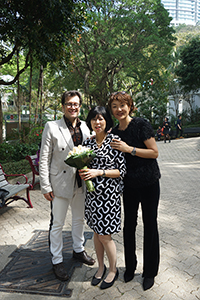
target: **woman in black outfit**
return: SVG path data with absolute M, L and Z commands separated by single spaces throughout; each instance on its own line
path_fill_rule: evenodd
M 157 214 L 160 192 L 159 181 L 160 173 L 156 158 L 158 157 L 158 151 L 154 136 L 154 132 L 149 122 L 141 118 L 131 118 L 130 115 L 134 108 L 133 101 L 130 95 L 124 92 L 118 92 L 111 95 L 108 103 L 113 115 L 119 122 L 119 124 L 111 132 L 121 137 L 121 141 L 114 139 L 111 144 L 112 148 L 125 152 L 127 171 L 124 180 L 124 190 L 123 194 L 124 210 L 124 239 L 125 261 L 126 269 L 124 275 L 125 283 L 133 279 L 137 264 L 136 249 L 136 240 L 135 236 L 137 223 L 137 219 L 139 203 L 141 203 L 143 223 L 144 227 L 143 270 L 143 287 L 145 291 L 154 285 L 154 277 L 158 274 L 159 260 L 159 240 L 157 224 Z
M 166 143 L 166 139 L 168 139 L 170 144 L 170 133 L 171 126 L 169 121 L 167 117 L 166 116 L 163 123 L 163 127 L 164 131 L 163 129 L 164 139 L 164 143 Z

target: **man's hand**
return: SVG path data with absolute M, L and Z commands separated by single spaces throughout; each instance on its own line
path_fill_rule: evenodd
M 49 193 L 44 194 L 44 196 L 48 201 L 52 201 L 54 197 L 54 196 L 53 192 L 49 192 Z

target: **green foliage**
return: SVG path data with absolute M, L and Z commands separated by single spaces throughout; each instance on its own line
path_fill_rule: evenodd
M 5 143 L 0 144 L 0 155 L 1 159 L 0 163 L 5 162 L 19 161 L 25 158 L 25 156 L 30 155 L 35 155 L 38 149 L 38 145 L 33 143 L 21 143 L 17 142 L 11 143 L 7 143 L 3 142 Z
M 166 73 L 165 73 L 160 76 L 158 75 L 155 81 L 143 83 L 142 92 L 138 93 L 134 100 L 136 108 L 137 108 L 136 115 L 137 116 L 143 117 L 149 120 L 155 130 L 159 125 L 162 125 L 164 117 L 166 116 L 168 97 L 168 77 Z
M 11 133 L 8 135 L 7 136 L 7 140 L 18 140 L 22 143 L 33 144 L 33 143 L 38 145 L 41 141 L 42 136 L 43 126 L 36 125 L 32 123 L 29 128 L 29 124 L 25 124 L 25 126 L 22 122 L 22 128 L 19 132 L 18 128 L 13 128 Z
M 189 110 L 185 110 L 181 113 L 182 117 L 182 122 L 184 126 L 191 127 L 199 127 L 200 125 L 200 108 L 198 107 L 194 108 L 196 109 Z
M 181 50 L 180 55 L 181 62 L 178 66 L 176 70 L 176 74 L 179 78 L 180 85 L 182 85 L 185 92 L 188 92 L 198 90 L 200 87 L 200 36 L 194 38 Z
M 69 54 L 67 46 L 72 35 L 74 33 L 81 28 L 84 16 L 84 5 L 78 2 L 71 0 L 66 1 L 64 0 L 34 0 L 26 1 L 16 0 L 14 1 L 0 0 L 1 14 L 0 39 L 8 46 L 6 47 L 0 46 L 0 53 L 2 57 L 0 64 L 8 64 L 17 50 L 23 51 L 27 60 L 25 65 L 25 69 L 27 68 L 30 55 L 39 62 L 45 66 L 49 62 L 62 61 L 63 57 L 67 58 Z M 2 80 L 0 80 L 0 84 L 7 84 Z
M 176 130 L 175 122 L 176 122 L 178 117 L 177 117 L 173 115 L 171 115 L 169 119 L 170 120 L 171 128 L 172 130 Z
M 131 85 L 127 84 L 127 90 L 132 90 L 133 95 L 135 92 L 132 88 L 140 83 L 151 78 L 155 78 L 158 69 L 164 66 L 167 66 L 170 60 L 169 55 L 172 49 L 174 39 L 173 34 L 174 30 L 170 25 L 170 18 L 160 1 L 153 0 L 149 1 L 136 0 L 112 1 L 90 1 L 87 8 L 87 23 L 84 31 L 71 42 L 71 71 L 71 75 L 71 79 L 67 86 L 70 88 L 78 86 L 81 87 L 91 103 L 105 105 L 109 94 L 115 90 L 124 90 L 124 83 L 127 83 L 127 78 L 131 78 Z
M 186 128 L 195 127 L 200 127 L 200 108 L 198 107 L 194 108 L 196 109 L 188 110 L 189 109 L 183 110 L 183 112 L 181 114 L 182 118 L 181 120 L 183 127 L 188 127 Z M 175 125 L 175 121 L 176 121 L 178 117 L 173 115 L 170 118 L 171 125 L 173 130 L 177 129 L 176 128 Z
M 199 36 L 200 34 L 200 26 L 196 25 L 197 26 L 182 24 L 178 26 L 175 29 L 176 32 L 175 35 L 177 39 L 176 44 L 176 48 L 182 48 L 182 47 L 196 36 Z
M 86 120 L 88 113 L 89 113 L 90 107 L 88 109 L 88 105 L 86 103 L 82 103 L 81 109 L 80 110 L 80 114 L 79 118 L 82 120 Z
M 43 127 L 42 127 L 38 125 L 37 125 L 33 127 L 32 127 L 30 131 L 27 135 L 26 138 L 26 142 L 29 143 L 40 144 L 42 139 L 42 135 Z

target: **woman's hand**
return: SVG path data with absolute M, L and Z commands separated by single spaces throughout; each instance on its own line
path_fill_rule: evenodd
M 158 156 L 158 149 L 154 138 L 153 137 L 143 142 L 145 144 L 147 149 L 140 148 L 136 148 L 136 156 L 143 158 L 157 158 Z M 131 153 L 134 148 L 134 147 L 128 145 L 124 142 L 119 140 L 113 139 L 111 143 L 110 144 L 113 149 L 116 149 L 122 152 Z
M 120 151 L 123 152 L 131 153 L 131 152 L 133 148 L 134 147 L 131 147 L 124 142 L 120 140 L 116 139 L 113 139 L 111 143 L 110 144 L 112 148 Z
M 98 176 L 101 176 L 102 174 L 102 170 L 92 169 L 81 169 L 80 171 L 79 169 L 79 174 L 81 178 L 81 179 L 85 180 L 89 180 Z

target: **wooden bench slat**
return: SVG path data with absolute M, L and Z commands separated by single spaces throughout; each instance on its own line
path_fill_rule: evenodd
M 9 190 L 9 193 L 7 197 L 6 198 L 6 199 L 10 197 L 11 196 L 12 196 L 25 189 L 29 187 L 29 184 L 26 184 L 14 185 L 9 184 L 5 187 L 4 187 L 8 192 Z
M 4 174 L 0 174 L 0 182 L 5 181 L 6 181 Z
M 0 188 L 5 188 L 8 184 L 8 182 L 7 181 L 3 181 L 1 182 L 0 183 Z

